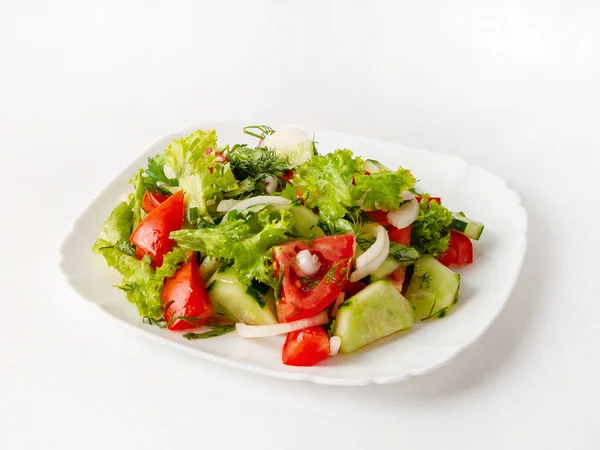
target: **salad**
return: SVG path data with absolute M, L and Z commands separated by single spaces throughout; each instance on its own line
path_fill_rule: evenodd
M 162 154 L 149 158 L 147 167 L 134 173 L 130 181 L 134 191 L 109 214 L 92 249 L 124 277 L 119 287 L 147 324 L 182 333 L 183 339 L 206 339 L 234 331 L 243 339 L 287 334 L 282 351 L 283 364 L 308 367 L 340 352 L 349 354 L 383 337 L 411 328 L 417 322 L 446 316 L 458 300 L 460 276 L 451 269 L 473 263 L 473 240 L 479 239 L 483 225 L 443 206 L 442 198 L 416 191 L 414 175 L 404 167 L 393 170 L 374 160 L 361 158 L 346 148 L 319 155 L 315 141 L 298 128 L 273 129 L 265 125 L 245 127 L 243 132 L 256 138 L 256 145 L 219 146 L 215 130 L 196 130 L 188 136 L 173 141 Z

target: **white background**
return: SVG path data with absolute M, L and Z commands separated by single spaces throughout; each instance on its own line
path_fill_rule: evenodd
M 189 2 L 117 1 L 0 2 L 0 180 L 2 184 L 0 275 L 3 318 L 0 330 L 0 449 L 340 448 L 349 449 L 600 449 L 600 357 L 599 232 L 600 6 L 596 1 L 316 1 Z M 214 365 L 160 346 L 115 325 L 69 290 L 57 267 L 59 245 L 74 218 L 114 175 L 147 145 L 163 135 L 206 119 L 303 123 L 375 137 L 460 156 L 499 175 L 520 193 L 530 216 L 529 247 L 521 277 L 507 307 L 488 333 L 454 362 L 431 374 L 394 385 L 359 388 L 338 388 L 275 380 Z

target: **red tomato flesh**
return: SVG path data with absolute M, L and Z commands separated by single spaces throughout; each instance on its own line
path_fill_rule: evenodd
M 452 247 L 449 246 L 445 253 L 443 255 L 439 256 L 438 257 L 438 261 L 447 267 L 454 263 L 456 261 L 457 253 L 456 255 L 456 250 Z
M 200 327 L 212 313 L 212 308 L 205 285 L 201 276 L 198 265 L 195 258 L 192 253 L 188 262 L 182 264 L 181 266 L 173 276 L 167 279 L 162 291 L 161 298 L 166 308 L 164 314 L 168 329 L 173 330 L 185 330 Z M 186 319 L 176 319 L 179 317 L 185 317 Z
M 142 209 L 147 213 L 149 213 L 169 198 L 169 195 L 154 192 L 146 191 L 143 198 L 142 205 Z
M 450 246 L 455 249 L 456 253 L 456 260 L 453 262 L 460 267 L 462 267 L 471 264 L 473 261 L 473 246 L 471 241 L 468 237 L 461 233 L 455 230 L 451 230 Z
M 277 278 L 283 272 L 283 279 L 280 298 L 277 305 L 278 318 L 280 322 L 287 322 L 313 316 L 328 307 L 337 297 L 344 287 L 349 276 L 354 255 L 355 240 L 353 235 L 338 235 L 319 238 L 309 242 L 294 241 L 273 248 L 275 271 Z M 319 257 L 321 265 L 318 272 L 310 277 L 304 277 L 299 274 L 296 262 L 296 255 L 302 250 L 308 250 Z
M 389 239 L 394 242 L 407 246 L 410 246 L 410 241 L 412 226 L 412 224 L 404 228 L 400 229 L 392 226 L 389 232 Z
M 171 196 L 164 202 L 149 213 L 140 223 L 131 236 L 130 240 L 137 248 L 149 255 L 157 267 L 162 267 L 163 255 L 171 251 L 175 243 L 169 236 L 171 232 L 181 229 L 184 218 L 184 194 L 183 190 Z
M 329 351 L 329 339 L 327 334 L 322 327 L 312 327 L 288 333 L 282 352 L 282 362 L 287 365 L 296 366 L 311 366 L 327 358 Z

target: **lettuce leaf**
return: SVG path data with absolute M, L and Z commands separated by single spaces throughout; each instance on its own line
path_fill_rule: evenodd
M 109 267 L 113 267 L 123 275 L 122 285 L 118 287 L 127 293 L 128 300 L 136 305 L 141 316 L 157 319 L 161 318 L 163 314 L 163 306 L 161 295 L 164 279 L 173 275 L 176 271 L 180 263 L 187 259 L 188 251 L 177 247 L 165 255 L 163 265 L 155 271 L 151 266 L 149 260 L 145 259 L 140 260 L 121 251 L 118 247 L 103 239 L 98 239 L 93 248 L 94 252 L 103 256 Z
M 189 251 L 182 248 L 176 247 L 164 256 L 163 265 L 155 271 L 151 266 L 148 258 L 141 260 L 136 259 L 134 249 L 130 241 L 134 213 L 130 205 L 122 201 L 111 213 L 102 226 L 100 237 L 95 243 L 92 250 L 96 253 L 102 255 L 109 266 L 114 268 L 123 275 L 123 282 L 119 288 L 127 292 L 127 298 L 137 306 L 140 314 L 145 317 L 160 318 L 164 309 L 160 297 L 164 279 L 173 275 L 181 262 L 186 259 Z
M 432 201 L 430 203 L 428 194 L 424 194 L 420 203 L 420 209 L 419 216 L 412 225 L 411 238 L 411 246 L 415 248 L 420 254 L 430 254 L 434 256 L 438 256 L 447 250 L 450 238 L 449 228 L 453 218 L 452 213 L 439 203 Z
M 295 170 L 292 182 L 293 186 L 298 189 L 306 205 L 312 208 L 318 208 L 323 221 L 333 227 L 337 220 L 343 218 L 355 204 L 355 199 L 350 190 L 353 178 L 362 168 L 362 159 L 353 157 L 352 151 L 345 149 L 321 156 L 315 156 L 300 166 Z
M 351 188 L 352 193 L 357 202 L 362 203 L 362 207 L 366 210 L 378 210 L 389 211 L 397 208 L 401 205 L 402 201 L 399 194 L 412 188 L 416 180 L 410 171 L 400 167 L 396 172 L 385 173 L 385 172 L 374 173 L 370 175 L 358 174 L 354 175 L 355 184 Z
M 206 160 L 204 156 L 205 150 L 209 148 L 212 149 L 217 149 L 217 137 L 215 129 L 211 130 L 196 130 L 188 136 L 173 141 L 166 149 L 164 162 L 173 170 L 177 178 L 197 173 L 200 168 L 206 165 Z
M 127 203 L 122 202 L 112 211 L 104 223 L 101 230 L 100 239 L 107 241 L 111 245 L 115 246 L 128 255 L 134 255 L 135 253 L 132 245 L 129 241 L 132 230 L 133 212 L 131 207 Z
M 268 207 L 258 213 L 257 218 L 259 226 L 259 231 L 253 232 L 248 220 L 240 218 L 221 223 L 213 227 L 193 230 L 180 230 L 170 234 L 179 246 L 192 250 L 198 251 L 231 265 L 234 271 L 239 274 L 241 281 L 249 285 L 254 279 L 272 286 L 276 284 L 272 268 L 271 247 L 289 240 L 294 227 L 293 216 L 288 210 L 274 211 Z

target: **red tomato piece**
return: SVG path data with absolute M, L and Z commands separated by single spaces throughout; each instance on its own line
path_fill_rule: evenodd
M 429 201 L 431 202 L 432 201 L 438 202 L 436 203 L 441 204 L 441 198 L 439 197 L 429 197 Z M 419 196 L 415 196 L 415 199 L 420 203 L 422 199 L 423 198 Z
M 293 170 L 288 170 L 287 172 L 283 173 L 280 177 L 283 181 L 287 181 L 287 182 L 291 181 L 294 177 L 294 173 Z
M 365 211 L 367 217 L 385 227 L 389 226 L 390 225 L 388 219 L 387 221 L 387 216 L 388 212 L 380 210 L 375 210 L 377 211 Z
M 142 209 L 147 213 L 149 213 L 169 198 L 169 195 L 154 192 L 146 191 L 143 198 L 142 205 Z
M 403 287 L 406 275 L 406 267 L 400 267 L 400 268 L 396 270 L 389 276 L 389 280 L 400 293 L 402 293 L 403 289 Z
M 455 230 L 451 230 L 450 246 L 456 251 L 456 260 L 453 262 L 460 267 L 462 267 L 471 264 L 473 261 L 473 246 L 471 241 L 468 237 L 461 233 Z
M 361 281 L 359 281 L 352 283 L 348 281 L 345 286 L 343 290 L 345 294 L 345 299 L 347 299 L 353 296 L 362 290 L 367 286 L 367 284 Z
M 288 333 L 282 352 L 282 362 L 287 365 L 296 366 L 311 366 L 327 358 L 329 353 L 329 339 L 327 334 L 322 327 L 318 326 L 304 329 Z
M 450 246 L 443 255 L 437 257 L 438 261 L 447 267 L 454 263 L 456 261 L 457 255 L 456 250 L 452 247 Z
M 164 255 L 173 249 L 174 242 L 170 237 L 171 232 L 181 229 L 184 218 L 184 194 L 183 190 L 171 196 L 164 202 L 149 213 L 140 223 L 131 236 L 130 240 L 138 248 L 145 253 L 149 255 L 158 268 L 162 265 Z
M 404 228 L 400 229 L 392 226 L 389 232 L 389 239 L 394 242 L 407 246 L 410 246 L 410 238 L 411 234 L 412 224 Z
M 299 241 L 294 241 L 273 248 L 275 271 L 277 278 L 282 273 L 283 278 L 280 298 L 277 305 L 278 318 L 280 322 L 293 321 L 312 316 L 328 307 L 337 297 L 344 287 L 349 276 L 354 256 L 355 241 L 354 235 L 342 235 L 322 237 L 309 242 Z M 295 256 L 302 250 L 307 250 L 318 256 L 321 264 L 318 272 L 310 277 L 304 277 L 299 274 Z
M 165 283 L 162 292 L 161 297 L 166 308 L 164 314 L 168 329 L 173 330 L 185 330 L 200 327 L 212 313 L 212 308 L 205 285 L 201 276 L 195 257 L 191 254 L 188 262 L 182 264 L 172 277 L 168 278 Z M 178 319 L 178 317 L 183 317 L 186 319 Z

